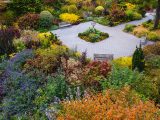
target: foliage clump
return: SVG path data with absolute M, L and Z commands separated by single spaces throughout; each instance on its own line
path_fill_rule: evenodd
M 89 96 L 81 100 L 71 101 L 67 101 L 62 103 L 63 109 L 61 112 L 58 117 L 58 120 L 71 119 L 75 120 L 76 119 L 82 119 L 91 120 L 91 119 L 95 120 L 106 119 L 135 119 L 138 117 L 139 119 L 143 119 L 145 117 L 146 120 L 155 119 L 156 119 L 160 117 L 158 113 L 159 112 L 158 108 L 156 108 L 152 102 L 148 101 L 142 101 L 138 95 L 128 87 L 126 87 L 120 90 L 109 90 L 104 92 L 106 93 L 102 94 L 99 94 L 95 96 Z

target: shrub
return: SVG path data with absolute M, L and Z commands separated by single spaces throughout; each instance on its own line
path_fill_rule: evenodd
M 154 26 L 154 24 L 153 20 L 149 20 L 147 21 L 142 23 L 143 27 L 148 28 L 150 30 L 152 30 Z
M 96 14 L 101 15 L 103 13 L 104 9 L 104 7 L 103 6 L 99 6 L 95 8 L 95 10 Z
M 18 27 L 19 25 L 20 29 L 24 30 L 22 29 L 38 29 L 39 25 L 39 18 L 40 20 L 39 14 L 29 13 L 28 13 L 24 15 L 18 19 Z
M 1 28 L 0 31 L 0 55 L 4 54 L 8 54 L 8 55 L 14 51 L 13 39 L 16 38 L 20 37 L 20 33 L 18 29 L 11 27 L 7 28 Z
M 135 11 L 133 18 L 134 20 L 138 20 L 142 19 L 142 15 L 136 12 Z
M 116 4 L 114 5 L 112 5 L 112 7 L 110 11 L 109 17 L 110 21 L 114 24 L 113 25 L 119 24 L 119 23 L 124 21 L 125 17 L 125 13 L 123 9 L 122 11 L 122 8 L 118 7 L 118 5 Z
M 15 47 L 17 52 L 19 52 L 25 49 L 26 48 L 25 45 L 24 41 L 21 39 L 14 39 L 13 43 Z
M 51 46 L 51 47 L 44 50 L 45 49 L 38 49 L 36 52 L 36 57 L 34 59 L 30 60 L 29 59 L 25 65 L 25 71 L 31 71 L 33 69 L 37 69 L 44 72 L 44 73 L 49 74 L 55 73 L 60 66 L 61 61 L 60 57 L 64 54 L 65 54 L 68 49 L 64 46 L 55 45 L 55 44 Z
M 68 60 L 65 58 L 61 58 L 62 63 L 62 67 L 64 71 L 66 77 L 69 84 L 74 85 L 79 85 L 83 84 L 84 75 L 85 67 L 77 60 L 70 58 Z
M 123 67 L 127 67 L 131 68 L 132 66 L 132 57 L 123 57 L 113 60 L 113 63 L 117 64 Z
M 53 20 L 53 15 L 48 11 L 43 11 L 40 13 L 40 17 L 39 26 L 41 28 L 47 28 L 51 27 Z
M 51 46 L 51 44 L 57 43 L 55 44 L 61 44 L 61 42 L 59 41 L 57 36 L 50 32 L 47 33 L 39 33 L 37 37 L 38 37 L 40 44 L 42 48 L 47 48 Z
M 47 84 L 43 87 L 36 90 L 36 95 L 34 101 L 32 102 L 36 104 L 35 105 L 39 108 L 43 108 L 47 107 L 48 104 L 56 97 L 61 100 L 66 98 L 67 96 L 67 92 L 68 86 L 66 82 L 66 80 L 64 76 L 60 74 L 61 75 L 58 75 L 54 77 L 48 76 L 47 80 L 48 78 Z
M 133 31 L 133 34 L 138 37 L 142 37 L 147 35 L 149 31 L 147 31 L 149 30 L 141 26 L 136 27 Z
M 105 78 L 108 77 L 109 74 L 111 70 L 111 65 L 107 62 L 109 61 L 102 61 L 104 62 L 98 61 L 92 61 L 94 62 L 90 62 L 86 67 L 86 69 L 84 77 L 84 85 L 87 86 L 93 86 L 97 89 L 99 89 L 100 85 L 100 80 Z
M 109 25 L 109 20 L 105 17 L 100 18 L 102 17 L 97 17 L 99 18 L 96 18 L 93 20 L 97 23 L 107 26 Z
M 136 26 L 137 25 L 127 24 L 126 25 L 124 29 L 125 32 L 133 32 L 133 31 Z
M 155 68 L 159 68 L 160 70 L 160 55 L 149 55 L 151 56 L 146 56 L 146 59 L 145 57 L 147 67 L 152 68 L 152 69 Z
M 37 13 L 41 11 L 42 7 L 42 1 L 40 0 L 26 0 L 28 1 L 24 0 L 12 0 L 12 1 L 8 6 L 9 9 L 13 11 L 18 15 L 27 14 L 25 13 L 33 12 L 37 12 Z
M 160 40 L 160 38 L 157 33 L 153 32 L 149 32 L 147 35 L 147 39 L 146 37 L 147 40 L 156 41 Z
M 15 13 L 13 11 L 9 10 L 6 11 L 6 12 L 2 14 L 3 17 L 5 21 L 4 20 L 4 24 L 9 25 L 9 26 L 13 24 L 11 23 L 14 22 L 15 18 Z
M 108 77 L 109 78 L 103 79 L 101 81 L 101 85 L 103 89 L 104 90 L 110 88 L 116 89 L 120 89 L 127 85 L 131 86 L 132 89 L 139 93 L 142 97 L 146 99 L 146 98 L 155 99 L 158 95 L 158 90 L 156 86 L 151 80 L 150 78 L 145 77 L 145 75 L 137 71 L 133 71 L 130 69 L 126 67 L 116 66 L 118 65 L 113 65 L 112 68 L 112 70 Z
M 78 11 L 78 7 L 77 9 L 76 5 L 72 4 L 74 5 L 66 5 L 61 8 L 62 10 L 63 11 L 67 13 L 76 13 Z
M 160 55 L 160 42 L 156 42 L 155 44 L 145 46 L 143 49 L 145 56 L 152 55 Z
M 64 14 L 60 14 L 60 16 L 59 16 L 62 21 L 67 22 L 73 24 L 77 23 L 78 21 L 79 23 L 79 19 L 80 17 L 78 15 L 66 13 L 62 13 Z
M 71 119 L 76 120 L 74 119 L 90 120 L 90 119 L 94 120 L 107 119 L 135 119 L 138 117 L 139 119 L 143 119 L 145 117 L 146 120 L 155 119 L 159 118 L 160 117 L 158 113 L 159 113 L 159 109 L 150 101 L 142 101 L 138 95 L 133 91 L 132 91 L 127 87 L 124 88 L 120 90 L 111 90 L 105 91 L 104 96 L 103 94 L 99 94 L 95 96 L 90 96 L 85 98 L 81 100 L 71 101 L 66 101 L 62 103 L 63 108 L 61 112 L 59 114 L 57 119 L 60 120 L 64 120 L 64 119 L 68 120 Z
M 48 11 L 53 15 L 54 15 L 56 11 L 55 10 L 54 8 L 49 6 L 45 6 L 44 9 L 44 11 Z
M 125 12 L 127 19 L 127 20 L 131 21 L 129 20 L 135 20 L 133 19 L 134 15 L 134 11 L 130 10 L 129 10 L 125 11 Z
M 32 48 L 36 48 L 40 46 L 40 43 L 38 37 L 37 38 L 38 32 L 36 31 L 28 30 L 24 30 L 23 32 L 22 30 L 21 39 L 24 43 L 27 49 L 28 47 L 29 49 Z
M 129 21 L 142 19 L 142 15 L 136 12 L 131 10 L 127 10 L 126 12 L 125 10 L 126 16 Z
M 142 51 L 141 45 L 139 48 L 137 47 L 133 55 L 132 64 L 132 69 L 135 70 L 133 69 L 137 69 L 141 72 L 144 71 L 145 66 L 145 62 L 143 50 Z
M 30 110 L 30 111 L 33 110 L 33 103 L 31 102 L 33 97 L 34 97 L 36 89 L 38 85 L 35 79 L 32 79 L 27 76 L 17 76 L 14 74 L 13 73 L 8 79 L 5 84 L 6 94 L 7 94 L 3 101 L 3 111 L 6 117 L 6 118 L 14 115 L 15 114 L 21 114 Z

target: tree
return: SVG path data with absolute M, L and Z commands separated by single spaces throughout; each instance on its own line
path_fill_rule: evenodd
M 133 71 L 135 69 L 138 69 L 141 73 L 143 71 L 145 67 L 145 63 L 143 51 L 141 47 L 141 44 L 139 48 L 137 46 L 136 49 L 133 55 L 132 63 L 132 67 Z
M 160 18 L 160 0 L 158 0 L 156 12 L 156 16 L 154 25 L 154 29 L 158 29 L 157 28 L 159 24 Z

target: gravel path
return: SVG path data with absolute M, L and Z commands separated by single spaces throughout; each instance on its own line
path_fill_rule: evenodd
M 109 33 L 110 37 L 109 38 L 97 43 L 90 43 L 83 40 L 78 37 L 78 33 L 83 32 L 90 27 L 91 27 L 91 22 L 82 23 L 78 25 L 76 25 L 69 27 L 64 28 L 52 31 L 53 33 L 57 34 L 65 46 L 66 45 L 72 49 L 76 48 L 79 52 L 83 52 L 87 50 L 87 55 L 89 58 L 93 58 L 94 53 L 99 54 L 114 54 L 114 58 L 116 58 L 124 56 L 128 56 L 132 55 L 137 45 L 139 45 L 141 39 L 134 36 L 130 34 L 123 32 L 123 30 L 126 24 L 133 24 L 138 25 L 145 21 L 150 20 L 148 19 L 153 19 L 153 15 L 149 13 L 147 13 L 145 18 L 141 19 L 143 20 L 134 21 L 127 23 L 122 24 L 114 27 L 109 27 L 98 24 L 96 24 L 95 28 L 103 32 L 105 32 Z

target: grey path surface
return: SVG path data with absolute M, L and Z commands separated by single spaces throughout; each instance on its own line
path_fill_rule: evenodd
M 97 43 L 90 43 L 83 40 L 78 37 L 78 33 L 83 32 L 90 27 L 91 27 L 91 22 L 82 23 L 78 25 L 76 25 L 69 27 L 60 29 L 53 31 L 52 32 L 58 35 L 64 45 L 66 45 L 70 48 L 72 49 L 77 48 L 77 50 L 80 52 L 85 52 L 83 51 L 87 50 L 87 55 L 89 58 L 93 58 L 93 54 L 114 54 L 114 58 L 116 58 L 124 56 L 128 56 L 132 55 L 136 47 L 136 46 L 140 44 L 140 38 L 138 38 L 130 34 L 123 32 L 123 30 L 126 24 L 133 24 L 138 25 L 145 21 L 150 20 L 148 19 L 153 19 L 153 15 L 148 13 L 147 13 L 145 18 L 141 19 L 143 20 L 134 21 L 116 26 L 117 27 L 109 27 L 98 24 L 96 24 L 95 28 L 103 32 L 109 33 L 110 37 L 109 38 Z

